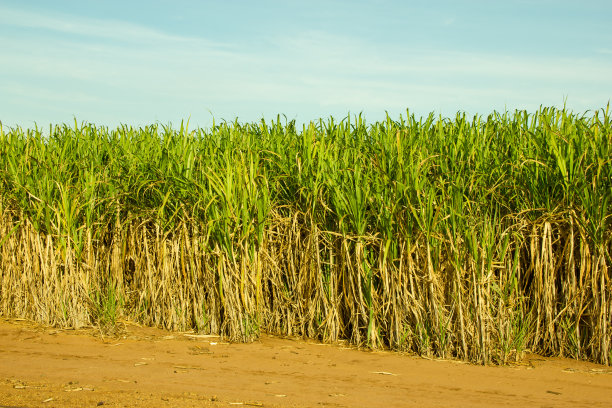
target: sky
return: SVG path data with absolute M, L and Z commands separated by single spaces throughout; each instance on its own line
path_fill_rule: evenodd
M 113 127 L 123 124 L 138 127 L 156 123 L 176 126 L 189 118 L 190 126 L 207 127 L 220 120 L 247 122 L 284 118 L 301 123 L 331 116 L 340 118 L 361 113 L 369 123 L 409 113 L 426 117 L 430 112 L 452 118 L 460 111 L 472 116 L 521 109 L 535 111 L 541 106 L 564 106 L 577 113 L 605 108 L 612 97 L 612 3 L 608 0 L 583 2 L 559 0 L 415 1 L 370 0 L 328 1 L 203 1 L 159 0 L 137 1 L 0 0 L 0 120 L 4 126 L 31 128 L 78 121 Z

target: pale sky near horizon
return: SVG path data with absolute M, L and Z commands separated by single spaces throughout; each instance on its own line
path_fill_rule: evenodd
M 566 106 L 577 113 L 604 108 L 612 97 L 612 2 L 608 1 L 391 1 L 202 1 L 160 0 L 136 1 L 0 0 L 0 120 L 4 126 L 44 127 L 51 123 L 74 123 L 74 119 L 107 126 L 179 123 L 190 116 L 190 126 L 210 127 L 212 118 L 250 122 L 283 114 L 299 123 L 331 116 L 338 118 L 362 112 L 368 121 L 384 120 L 386 111 L 395 119 L 408 110 L 420 117 L 432 112 L 452 117 L 460 110 L 470 115 L 517 109 L 535 110 L 540 106 Z

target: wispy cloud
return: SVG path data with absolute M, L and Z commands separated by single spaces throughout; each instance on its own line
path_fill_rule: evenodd
M 90 38 L 105 39 L 123 42 L 157 43 L 162 42 L 174 43 L 207 42 L 209 46 L 221 47 L 228 44 L 207 41 L 201 38 L 193 38 L 174 35 L 148 27 L 119 20 L 113 20 L 89 18 L 74 15 L 41 13 L 7 7 L 0 5 L 0 21 L 4 26 L 41 30 L 58 33 L 62 33 L 84 38 Z

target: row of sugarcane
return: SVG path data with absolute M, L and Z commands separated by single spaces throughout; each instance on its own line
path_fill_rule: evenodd
M 111 331 L 124 319 L 171 329 L 220 334 L 231 340 L 250 341 L 263 332 L 317 338 L 327 342 L 346 340 L 360 346 L 391 349 L 482 363 L 518 361 L 526 351 L 571 357 L 609 364 L 612 357 L 611 211 L 612 207 L 612 128 L 608 108 L 579 115 L 552 107 L 532 113 L 521 111 L 469 118 L 459 113 L 455 118 L 402 116 L 369 124 L 360 116 L 314 121 L 298 129 L 294 123 L 280 120 L 256 123 L 222 122 L 208 129 L 154 125 L 136 129 L 125 126 L 113 130 L 84 123 L 39 129 L 0 128 L 0 314 L 65 327 L 97 326 Z

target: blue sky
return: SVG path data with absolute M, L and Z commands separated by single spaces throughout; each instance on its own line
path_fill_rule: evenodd
M 449 117 L 462 110 L 470 115 L 517 109 L 535 110 L 540 106 L 566 106 L 576 112 L 604 108 L 612 96 L 612 1 L 397 1 L 383 0 L 361 1 L 114 1 L 0 1 L 0 121 L 6 126 L 33 127 L 76 120 L 114 127 L 121 123 L 136 126 L 157 123 L 176 125 L 191 116 L 191 126 L 209 127 L 214 119 L 254 121 L 283 114 L 299 123 L 332 115 L 339 118 L 362 111 L 368 121 L 383 120 L 386 112 L 396 118 L 407 109 L 419 116 L 433 112 Z

